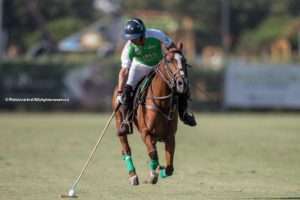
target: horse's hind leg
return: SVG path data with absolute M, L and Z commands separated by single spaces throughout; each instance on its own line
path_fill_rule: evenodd
M 131 151 L 128 140 L 127 135 L 123 136 L 119 136 L 120 141 L 122 146 L 122 156 L 126 166 L 127 170 L 129 174 L 129 181 L 131 185 L 138 185 L 139 183 L 138 176 L 137 176 L 135 168 L 133 162 L 132 158 Z
M 165 178 L 172 175 L 174 170 L 173 164 L 175 151 L 175 135 L 171 135 L 165 142 L 165 151 L 166 167 L 161 169 L 160 172 L 160 174 L 161 178 Z
M 149 157 L 150 157 L 149 167 L 150 171 L 150 175 L 148 180 L 146 180 L 146 183 L 155 184 L 157 183 L 158 179 L 158 175 L 157 170 L 159 167 L 159 163 L 158 154 L 156 148 L 156 142 L 152 137 L 150 134 L 146 134 L 144 138 L 143 137 L 144 142 L 146 145 Z

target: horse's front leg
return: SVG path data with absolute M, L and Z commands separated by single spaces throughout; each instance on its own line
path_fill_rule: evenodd
M 118 134 L 117 134 L 120 141 L 122 150 L 121 149 L 122 155 L 122 159 L 123 159 L 127 170 L 129 174 L 129 181 L 131 185 L 138 185 L 139 183 L 138 177 L 136 173 L 135 167 L 133 162 L 132 157 L 131 149 L 129 144 L 127 135 L 121 135 L 118 131 Z M 117 131 L 119 129 L 123 120 L 122 114 L 120 110 L 120 108 L 116 113 L 115 119 Z M 115 99 L 113 99 L 113 102 L 115 102 Z M 116 107 L 112 108 L 115 109 L 115 108 Z
M 159 163 L 158 154 L 156 148 L 156 142 L 151 135 L 152 134 L 147 133 L 143 133 L 145 134 L 142 134 L 143 140 L 147 148 L 147 151 L 150 159 L 149 166 L 150 172 L 149 179 L 145 181 L 147 182 L 145 183 L 156 184 L 158 180 L 158 175 L 157 171 L 159 167 Z
M 139 185 L 139 181 L 138 177 L 136 173 L 135 167 L 132 159 L 132 155 L 130 146 L 128 140 L 127 135 L 123 135 L 125 136 L 118 136 L 122 146 L 122 159 L 124 160 L 126 167 L 127 170 L 129 174 L 129 181 L 131 185 Z
M 165 178 L 172 175 L 174 170 L 173 164 L 175 151 L 175 135 L 171 134 L 165 142 L 165 151 L 166 167 L 162 167 L 160 170 L 160 176 L 161 178 Z

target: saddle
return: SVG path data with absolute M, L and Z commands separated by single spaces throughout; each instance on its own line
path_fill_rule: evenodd
M 140 104 L 144 104 L 145 102 L 148 89 L 155 75 L 155 71 L 152 71 L 139 82 L 137 88 L 134 93 L 133 104 L 133 110 L 137 110 L 137 109 Z
M 132 133 L 133 132 L 132 123 L 134 119 L 134 115 L 135 116 L 139 105 L 144 105 L 145 103 L 148 89 L 155 75 L 155 71 L 152 71 L 140 81 L 139 82 L 136 88 L 133 93 L 133 99 L 131 112 L 128 114 L 127 119 L 130 125 L 130 133 Z

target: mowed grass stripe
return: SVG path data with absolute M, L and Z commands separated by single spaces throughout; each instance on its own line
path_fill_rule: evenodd
M 160 180 L 157 186 L 142 185 L 137 187 L 130 187 L 127 182 L 127 176 L 123 162 L 120 155 L 120 146 L 113 126 L 109 128 L 108 132 L 98 150 L 95 158 L 80 182 L 77 191 L 81 199 L 176 199 L 232 199 L 295 198 L 300 196 L 300 115 L 294 114 L 201 114 L 197 115 L 199 125 L 196 129 L 180 125 L 177 135 L 177 142 L 174 177 L 164 180 Z M 80 171 L 109 115 L 70 113 L 50 113 L 36 114 L 20 113 L 16 114 L 2 113 L 0 119 L 0 199 L 58 199 L 60 194 L 67 191 Z M 145 148 L 138 134 L 129 137 L 133 152 L 133 158 L 141 180 L 145 179 L 148 174 L 147 165 L 148 159 Z M 163 145 L 159 143 L 160 161 L 164 164 Z

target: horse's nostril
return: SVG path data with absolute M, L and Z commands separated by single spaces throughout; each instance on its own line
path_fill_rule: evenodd
M 184 83 L 181 81 L 179 81 L 178 84 L 181 85 Z

